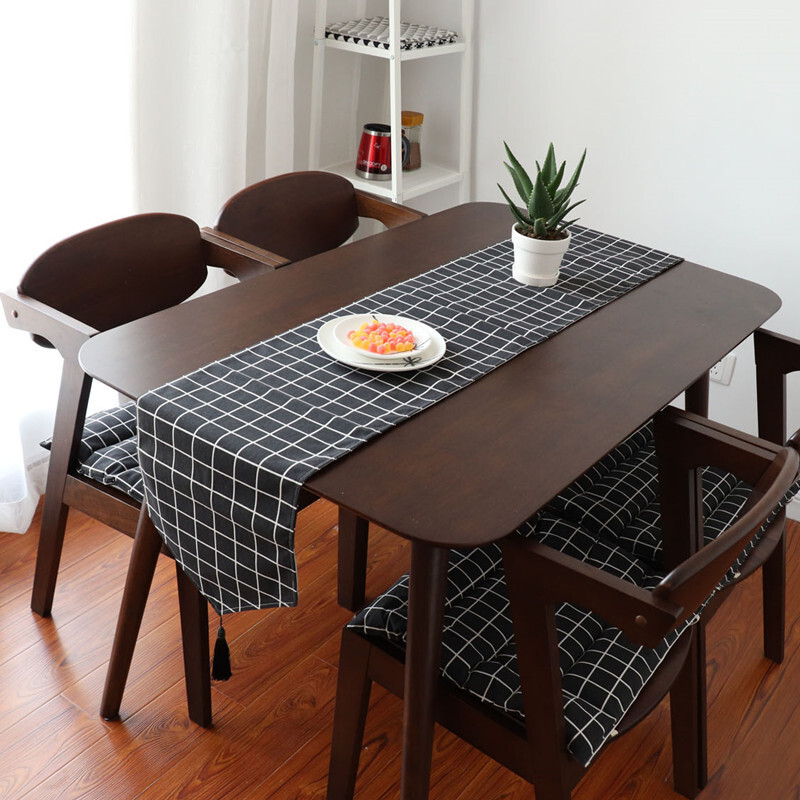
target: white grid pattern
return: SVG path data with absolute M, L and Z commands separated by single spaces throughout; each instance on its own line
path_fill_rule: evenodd
M 558 285 L 545 290 L 524 286 L 511 279 L 512 247 L 508 240 L 437 268 L 221 360 L 143 396 L 138 404 L 140 458 L 151 516 L 177 560 L 218 612 L 296 604 L 297 593 L 293 541 L 297 496 L 302 483 L 317 470 L 376 435 L 452 393 L 681 260 L 670 255 L 576 226 Z M 399 373 L 369 373 L 334 362 L 317 347 L 316 332 L 322 324 L 340 315 L 383 311 L 418 319 L 439 330 L 447 341 L 447 353 L 439 363 L 423 370 Z
M 651 425 L 646 425 L 589 470 L 517 532 L 646 589 L 652 589 L 663 575 L 658 556 L 661 550 L 657 500 L 658 485 Z M 637 646 L 595 614 L 565 602 L 557 609 L 556 618 L 568 750 L 586 766 L 608 739 L 684 628 L 674 631 L 654 649 Z M 441 664 L 443 678 L 495 708 L 521 720 L 524 716 L 513 633 L 499 546 L 452 554 L 448 572 Z M 405 644 L 407 623 L 408 575 L 363 610 L 348 625 L 365 636 Z M 704 535 L 707 542 L 716 538 L 734 522 L 749 496 L 749 487 L 726 474 L 708 470 L 714 476 L 704 480 Z M 650 557 L 630 552 L 620 530 L 620 518 L 631 514 L 615 507 L 614 500 L 636 497 L 641 512 L 650 514 L 648 524 L 654 524 L 659 547 L 646 550 Z M 750 543 L 722 584 L 730 582 L 759 537 Z M 637 523 L 639 512 L 634 511 L 624 530 Z M 783 500 L 779 509 L 799 490 L 796 484 Z

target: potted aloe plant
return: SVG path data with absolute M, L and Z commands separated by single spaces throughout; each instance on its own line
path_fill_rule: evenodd
M 571 235 L 568 229 L 577 219 L 566 220 L 567 215 L 584 200 L 571 203 L 571 197 L 579 178 L 586 155 L 585 150 L 571 178 L 562 186 L 565 173 L 566 161 L 558 167 L 552 142 L 549 147 L 543 164 L 536 163 L 536 175 L 533 181 L 504 142 L 509 161 L 504 163 L 511 176 L 522 203 L 521 208 L 511 199 L 502 186 L 498 185 L 509 206 L 516 223 L 512 228 L 512 239 L 514 246 L 513 277 L 522 283 L 535 286 L 553 286 L 558 278 L 561 261 L 570 244 Z

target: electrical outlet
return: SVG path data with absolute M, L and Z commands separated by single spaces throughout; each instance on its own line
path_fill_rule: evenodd
M 710 369 L 709 374 L 710 380 L 725 385 L 730 385 L 734 368 L 736 361 L 736 356 L 728 354 Z

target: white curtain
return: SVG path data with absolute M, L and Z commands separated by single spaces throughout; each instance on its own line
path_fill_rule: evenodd
M 223 200 L 249 183 L 293 168 L 294 58 L 298 9 L 295 0 L 84 0 L 69 4 L 46 0 L 38 3 L 16 4 L 0 46 L 7 116 L 1 137 L 3 219 L 5 223 L 4 257 L 0 263 L 0 289 L 13 289 L 27 266 L 52 243 L 94 225 L 140 211 L 169 211 L 189 216 L 202 225 L 211 225 Z M 60 368 L 58 353 L 37 348 L 25 334 L 0 326 L 0 531 L 25 532 L 43 487 L 46 462 L 37 442 L 50 433 Z M 93 391 L 93 407 L 111 404 L 111 394 Z
M 81 0 L 75 3 L 47 0 L 35 3 L 17 3 L 5 10 L 0 59 L 5 113 L 0 138 L 3 257 L 0 261 L 0 289 L 13 291 L 26 267 L 50 245 L 78 231 L 133 212 L 130 104 L 133 0 Z M 61 362 L 57 352 L 36 346 L 27 334 L 11 329 L 0 319 L 0 531 L 25 532 L 45 483 L 46 454 L 37 443 L 51 433 Z M 93 393 L 93 405 L 108 404 L 109 393 Z
M 136 149 L 138 204 L 142 210 L 170 211 L 190 216 L 201 225 L 212 225 L 222 203 L 238 190 L 255 181 L 293 169 L 294 60 L 297 30 L 298 2 L 290 0 L 139 0 L 137 19 Z

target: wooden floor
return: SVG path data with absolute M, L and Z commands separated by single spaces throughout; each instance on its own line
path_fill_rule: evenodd
M 205 731 L 189 722 L 185 710 L 173 563 L 165 559 L 159 566 L 123 705 L 123 721 L 106 724 L 97 713 L 130 545 L 127 539 L 78 514 L 72 515 L 52 620 L 40 620 L 28 608 L 38 520 L 27 536 L 0 534 L 0 798 L 111 800 L 201 798 L 212 800 L 292 800 L 324 797 L 335 689 L 339 631 L 350 615 L 335 605 L 335 512 L 321 501 L 303 512 L 298 529 L 301 599 L 299 608 L 246 613 L 225 618 L 235 675 L 214 688 L 215 726 Z M 710 782 L 700 797 L 704 800 L 800 799 L 800 530 L 794 523 L 790 535 L 787 661 L 778 669 L 761 657 L 760 593 L 757 579 L 739 588 L 710 624 L 708 653 Z M 573 795 L 574 800 L 663 800 L 679 797 L 672 791 L 667 701 L 642 724 L 603 753 Z M 436 737 L 431 800 L 510 800 L 535 796 L 529 786 L 443 730 Z M 359 800 L 398 797 L 400 702 L 378 689 L 374 690 L 357 793 Z M 375 593 L 407 568 L 408 552 L 393 536 L 373 531 L 368 592 Z

